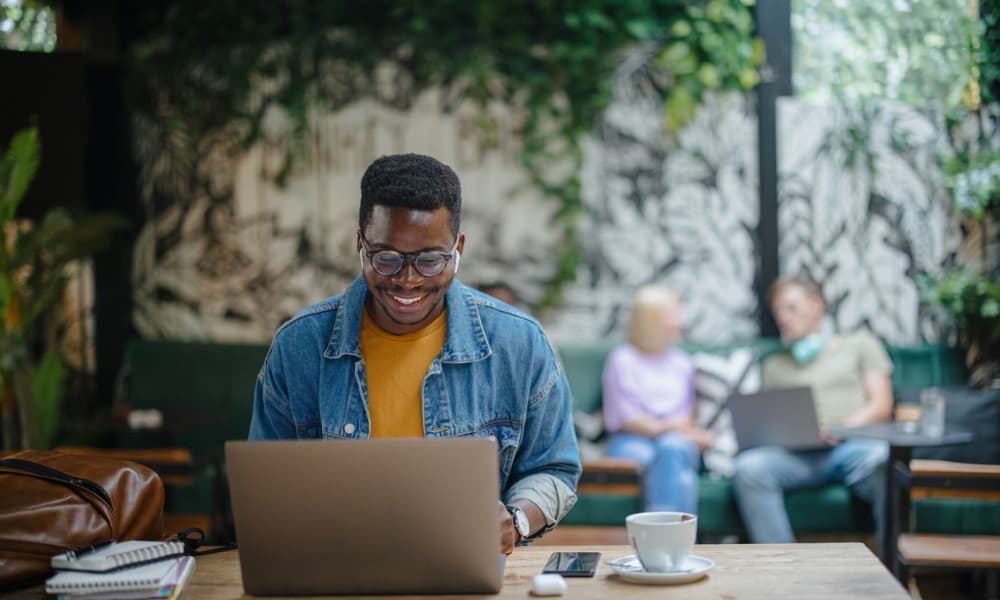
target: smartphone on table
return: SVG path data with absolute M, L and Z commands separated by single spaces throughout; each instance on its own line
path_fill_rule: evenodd
M 597 552 L 552 552 L 544 568 L 542 573 L 553 573 L 568 577 L 590 577 L 594 576 L 601 554 Z

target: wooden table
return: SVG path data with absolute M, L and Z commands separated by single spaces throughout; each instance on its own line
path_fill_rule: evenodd
M 877 558 L 862 543 L 828 543 L 822 544 L 746 545 L 698 545 L 695 554 L 711 559 L 716 565 L 705 578 L 689 584 L 666 586 L 635 585 L 622 581 L 604 561 L 633 553 L 627 546 L 520 547 L 508 558 L 502 593 L 481 598 L 528 598 L 532 577 L 540 572 L 550 553 L 559 550 L 575 551 L 594 550 L 602 552 L 602 561 L 594 578 L 569 578 L 565 598 L 646 598 L 727 599 L 762 598 L 885 599 L 904 600 L 910 597 Z M 237 598 L 243 596 L 237 552 L 227 552 L 198 558 L 196 570 L 183 595 L 184 600 L 216 600 Z

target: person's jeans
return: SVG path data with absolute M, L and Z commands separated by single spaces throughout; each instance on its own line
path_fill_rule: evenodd
M 616 433 L 612 435 L 606 452 L 607 456 L 637 460 L 644 477 L 645 511 L 680 511 L 694 514 L 697 510 L 699 453 L 695 444 L 683 435 L 671 431 L 654 439 L 630 433 Z
M 784 506 L 784 492 L 800 488 L 819 486 L 834 482 L 846 483 L 855 494 L 871 503 L 875 520 L 877 540 L 881 541 L 886 525 L 883 518 L 888 454 L 888 443 L 879 440 L 854 439 L 843 442 L 832 448 L 806 451 L 792 451 L 772 446 L 758 447 L 742 452 L 736 457 L 733 481 L 737 502 L 751 541 L 755 543 L 791 543 L 795 538 Z

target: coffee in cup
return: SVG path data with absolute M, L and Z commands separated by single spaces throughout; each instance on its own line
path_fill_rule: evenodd
M 691 552 L 695 541 L 697 528 L 697 516 L 692 514 L 681 512 L 644 512 L 630 515 L 626 518 L 626 526 L 629 540 L 644 570 L 648 572 L 669 572 L 683 569 L 687 558 Z

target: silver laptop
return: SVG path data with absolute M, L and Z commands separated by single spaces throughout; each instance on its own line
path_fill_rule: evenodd
M 807 387 L 791 388 L 763 390 L 752 394 L 734 394 L 727 403 L 732 419 L 733 428 L 740 450 L 767 445 L 796 450 L 830 447 L 821 437 L 811 389 Z
M 250 595 L 421 594 L 496 593 L 501 589 L 504 558 L 500 551 L 498 507 L 499 490 L 496 442 L 484 439 L 390 439 L 359 441 L 230 441 L 224 446 L 244 590 Z

